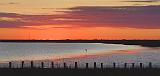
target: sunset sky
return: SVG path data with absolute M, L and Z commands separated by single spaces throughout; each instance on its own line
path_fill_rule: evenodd
M 0 0 L 0 39 L 33 39 L 44 40 L 48 39 L 52 40 L 71 39 L 110 39 L 108 40 L 117 39 L 160 39 L 160 0 Z

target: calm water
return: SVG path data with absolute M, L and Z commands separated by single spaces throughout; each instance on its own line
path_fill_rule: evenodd
M 31 60 L 36 60 L 53 61 L 57 61 L 57 63 L 66 62 L 70 64 L 71 64 L 76 61 L 80 63 L 87 63 L 85 62 L 91 63 L 95 61 L 101 63 L 99 62 L 107 63 L 111 63 L 115 62 L 119 64 L 126 62 L 129 63 L 133 63 L 131 62 L 137 63 L 141 62 L 146 63 L 151 62 L 157 64 L 155 65 L 156 67 L 159 63 L 160 65 L 160 48 L 155 48 L 143 47 L 136 45 L 130 45 L 112 44 L 94 43 L 6 43 L 0 42 L 0 62 L 12 61 Z M 87 50 L 87 51 L 85 50 L 86 48 Z

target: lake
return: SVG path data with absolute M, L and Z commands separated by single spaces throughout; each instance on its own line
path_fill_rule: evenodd
M 41 61 L 45 61 L 48 66 L 50 64 L 46 62 L 48 62 L 53 61 L 57 63 L 57 65 L 61 63 L 66 62 L 69 66 L 73 66 L 72 63 L 73 65 L 75 61 L 79 63 L 79 66 L 84 67 L 86 62 L 92 64 L 93 62 L 97 62 L 97 65 L 100 65 L 100 63 L 106 63 L 106 66 L 108 66 L 112 65 L 113 62 L 116 62 L 120 68 L 122 64 L 126 62 L 127 63 L 133 63 L 137 64 L 141 62 L 147 65 L 150 61 L 151 62 L 155 65 L 154 66 L 158 67 L 160 63 L 160 47 L 144 47 L 137 45 L 130 45 L 114 44 L 94 43 L 39 43 L 33 43 L 35 42 L 26 43 L 6 42 L 0 42 L 0 61 L 2 64 L 6 62 L 10 61 L 14 62 L 18 64 L 18 61 L 24 61 L 28 62 L 32 60 L 37 61 L 36 64 L 38 65 L 39 63 L 37 62 Z

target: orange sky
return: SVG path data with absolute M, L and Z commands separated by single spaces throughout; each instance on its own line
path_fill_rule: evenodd
M 28 29 L 14 28 L 4 28 L 0 30 L 1 37 L 0 38 L 3 39 L 45 39 L 64 39 L 159 39 L 160 37 L 160 33 L 159 35 L 160 30 L 158 29 L 144 29 L 128 28 L 119 28 L 103 27 L 94 27 L 92 28 L 70 28 L 66 29 L 62 28 L 54 29 L 45 29 L 41 30 L 37 29 L 33 29 L 27 28 Z
M 160 9 L 159 11 L 160 5 L 160 1 L 158 0 L 102 0 L 37 0 L 1 0 L 0 3 L 0 39 L 42 39 L 44 40 L 49 39 L 53 40 L 70 39 L 122 39 L 160 39 Z

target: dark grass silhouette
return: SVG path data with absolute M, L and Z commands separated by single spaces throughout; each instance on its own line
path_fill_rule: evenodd
M 103 64 L 104 63 L 101 63 L 101 67 L 99 69 L 96 65 L 96 62 L 94 62 L 94 67 L 92 68 L 87 67 L 90 65 L 87 62 L 86 64 L 86 68 L 78 68 L 77 64 L 79 63 L 75 62 L 74 67 L 75 68 L 68 68 L 68 67 L 65 62 L 63 65 L 65 65 L 61 68 L 56 68 L 52 67 L 55 65 L 51 64 L 52 66 L 49 68 L 44 68 L 44 64 L 45 63 L 41 62 L 41 67 L 37 67 L 39 68 L 33 66 L 33 61 L 31 61 L 30 66 L 31 67 L 23 67 L 24 65 L 24 61 L 22 61 L 21 68 L 16 68 L 12 67 L 12 63 L 10 61 L 8 67 L 4 68 L 0 68 L 0 74 L 6 76 L 14 75 L 17 76 L 30 76 L 34 75 L 38 76 L 36 75 L 43 76 L 78 76 L 76 75 L 81 76 L 160 76 L 160 68 L 154 68 L 152 67 L 152 63 L 150 62 L 148 66 L 149 67 L 143 67 L 143 65 L 144 64 L 140 63 L 139 67 L 136 67 L 132 65 L 132 67 L 127 67 L 127 63 L 125 63 L 123 68 L 116 67 L 116 63 L 113 63 L 113 66 L 109 68 L 105 67 L 104 69 Z M 51 63 L 53 63 L 52 61 Z
M 133 69 L 133 68 L 131 69 L 127 68 L 129 69 L 125 68 L 127 69 L 121 68 L 113 68 L 97 69 L 62 69 L 64 68 L 59 69 L 39 68 L 30 68 L 13 69 L 5 68 L 7 69 L 0 69 L 0 74 L 6 76 L 14 75 L 15 76 L 30 76 L 34 75 L 39 76 L 78 76 L 76 75 L 81 76 L 160 76 L 160 69 L 152 68 L 153 69 L 149 68 L 147 68 L 141 69 L 139 68 L 135 69 L 137 68 Z

